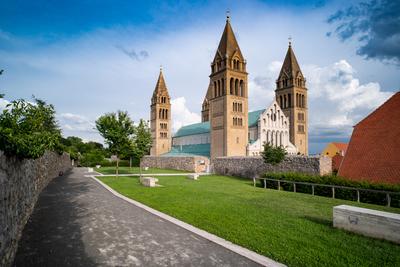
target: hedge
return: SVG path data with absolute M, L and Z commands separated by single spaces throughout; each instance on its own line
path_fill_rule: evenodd
M 333 185 L 349 187 L 355 188 L 377 190 L 381 191 L 400 192 L 400 185 L 396 185 L 381 183 L 373 183 L 366 181 L 354 181 L 346 179 L 345 178 L 331 175 L 321 176 L 309 175 L 297 173 L 266 173 L 263 177 L 272 179 L 311 183 L 318 184 Z M 387 201 L 386 197 L 386 193 L 374 192 L 360 191 L 360 201 L 363 202 L 382 205 L 386 205 Z M 335 198 L 357 201 L 357 190 L 335 188 Z M 317 195 L 331 197 L 332 195 L 332 189 L 328 187 L 314 186 L 314 194 Z M 307 185 L 296 184 L 296 192 L 312 194 L 312 186 Z M 393 195 L 391 197 L 391 207 L 400 207 L 400 195 Z M 293 191 L 293 184 L 281 182 L 281 189 L 288 191 Z M 277 182 L 271 181 L 267 181 L 267 188 L 278 188 Z M 264 186 L 263 181 L 262 182 L 262 186 Z

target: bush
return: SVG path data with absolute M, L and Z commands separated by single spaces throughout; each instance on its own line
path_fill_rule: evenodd
M 63 148 L 61 141 L 61 133 L 55 119 L 55 111 L 53 106 L 46 104 L 43 100 L 34 99 L 35 103 L 33 103 L 23 100 L 14 101 L 7 105 L 0 115 L 0 150 L 3 150 L 6 155 L 14 155 L 21 158 L 37 158 L 43 155 L 46 150 L 56 151 L 62 154 Z
M 287 153 L 285 149 L 282 147 L 274 147 L 272 146 L 268 143 L 264 143 L 264 149 L 262 153 L 262 156 L 265 162 L 274 165 L 279 164 L 285 157 Z
M 104 160 L 104 157 L 102 151 L 96 150 L 86 153 L 83 154 L 81 159 L 80 161 L 80 165 L 83 166 L 88 167 L 92 167 L 96 165 L 101 165 Z
M 318 184 L 333 185 L 365 189 L 385 191 L 396 192 L 400 192 L 400 185 L 394 185 L 382 183 L 373 183 L 366 181 L 354 181 L 346 179 L 345 178 L 332 175 L 320 176 L 295 173 L 268 173 L 263 177 L 272 179 L 311 183 Z M 387 201 L 386 197 L 386 193 L 380 192 L 374 192 L 360 191 L 360 201 L 363 202 L 375 204 L 386 205 Z M 357 195 L 356 190 L 335 188 L 335 198 L 357 201 Z M 327 187 L 315 186 L 315 195 L 331 197 L 332 195 L 332 189 Z M 312 192 L 311 186 L 298 184 L 296 187 L 296 192 L 308 193 Z M 391 195 L 391 206 L 396 207 L 400 207 L 400 195 Z M 281 189 L 289 191 L 293 191 L 293 185 L 281 182 Z M 271 181 L 267 181 L 267 188 L 278 188 L 277 182 Z

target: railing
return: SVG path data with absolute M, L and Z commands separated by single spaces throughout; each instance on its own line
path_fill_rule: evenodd
M 289 183 L 293 184 L 293 192 L 296 192 L 296 184 L 302 185 L 306 185 L 311 186 L 312 190 L 312 195 L 315 195 L 315 186 L 331 188 L 332 192 L 332 198 L 335 198 L 335 189 L 340 189 L 355 190 L 357 193 L 357 202 L 360 202 L 360 191 L 378 193 L 386 194 L 387 206 L 390 207 L 391 203 L 391 196 L 389 195 L 400 195 L 400 192 L 396 192 L 386 191 L 381 190 L 367 189 L 351 187 L 335 185 L 319 184 L 315 183 L 301 182 L 296 181 L 284 180 L 268 178 L 253 178 L 253 186 L 256 186 L 256 180 L 264 180 L 264 188 L 267 188 L 267 184 L 266 181 L 273 181 L 278 183 L 278 190 L 282 189 L 281 188 L 281 183 Z

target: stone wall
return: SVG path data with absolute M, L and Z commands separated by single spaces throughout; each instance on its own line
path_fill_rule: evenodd
M 20 159 L 13 157 L 6 157 L 0 150 L 0 266 L 11 266 L 17 249 L 19 240 L 23 229 L 29 217 L 33 211 L 34 207 L 40 193 L 52 179 L 58 176 L 60 171 L 65 172 L 71 168 L 71 162 L 68 154 L 59 155 L 53 152 L 46 152 L 41 158 L 35 159 Z
M 207 171 L 209 164 L 209 159 L 205 157 L 199 156 L 181 156 L 167 157 L 160 156 L 162 157 L 152 156 L 145 156 L 141 161 L 141 167 L 159 168 L 170 169 L 182 170 L 190 172 L 203 172 Z
M 331 158 L 325 156 L 321 157 L 292 156 L 288 156 L 280 163 L 276 165 L 266 164 L 261 156 L 254 156 L 252 157 L 219 157 L 212 160 L 212 171 L 217 174 L 235 176 L 249 178 L 260 177 L 267 172 L 296 172 L 314 175 L 322 175 L 331 173 L 332 167 Z

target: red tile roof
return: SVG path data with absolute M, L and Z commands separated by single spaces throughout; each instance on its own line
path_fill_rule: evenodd
M 335 145 L 338 149 L 339 150 L 344 152 L 345 154 L 348 146 L 348 143 L 342 143 L 334 142 L 331 144 Z
M 379 182 L 396 184 L 400 184 L 400 92 L 396 92 L 392 97 L 361 121 L 355 126 L 352 135 L 347 151 L 340 167 L 338 175 L 354 180 L 365 180 L 373 182 Z

